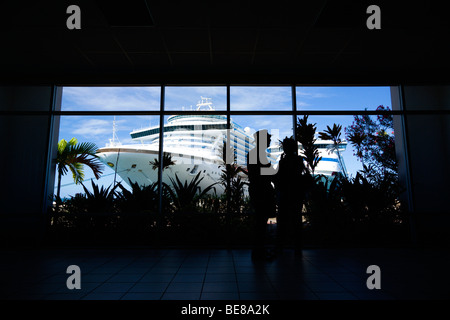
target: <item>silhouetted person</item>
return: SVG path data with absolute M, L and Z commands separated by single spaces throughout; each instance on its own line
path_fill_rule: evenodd
M 250 202 L 254 210 L 254 246 L 252 254 L 252 259 L 260 260 L 268 258 L 267 253 L 264 247 L 266 235 L 268 218 L 276 216 L 276 206 L 275 191 L 273 187 L 272 182 L 274 175 L 274 171 L 266 155 L 266 150 L 270 142 L 270 136 L 266 130 L 260 130 L 254 134 L 256 146 L 250 150 L 247 156 L 247 164 L 249 183 L 249 188 Z
M 277 231 L 277 246 L 278 251 L 282 251 L 283 247 L 289 244 L 293 245 L 297 253 L 301 254 L 302 209 L 305 191 L 304 173 L 306 170 L 302 157 L 298 155 L 298 146 L 296 141 L 292 138 L 286 138 L 282 141 L 283 153 L 281 156 L 277 173 L 275 177 L 278 200 Z

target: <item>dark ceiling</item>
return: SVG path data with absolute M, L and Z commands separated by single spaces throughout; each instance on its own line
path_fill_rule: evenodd
M 171 1 L 135 0 L 116 1 L 72 0 L 26 2 L 18 1 L 1 4 L 0 29 L 1 42 L 0 79 L 3 84 L 22 83 L 88 84 L 219 83 L 237 83 L 368 84 L 424 83 L 439 83 L 448 82 L 450 67 L 450 43 L 449 38 L 450 20 L 444 6 L 428 1 L 418 4 L 410 2 L 327 1 L 323 0 L 297 1 Z M 68 15 L 65 8 L 75 3 L 81 8 L 81 30 L 70 30 L 65 26 Z M 367 8 L 371 4 L 377 4 L 381 9 L 381 30 L 368 30 L 366 26 Z

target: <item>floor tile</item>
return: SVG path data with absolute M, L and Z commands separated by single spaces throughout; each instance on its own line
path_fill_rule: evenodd
M 314 293 L 319 297 L 320 300 L 359 300 L 358 297 L 348 292 L 318 292 Z
M 234 275 L 235 271 L 234 266 L 226 267 L 212 267 L 208 266 L 207 270 L 207 274 L 216 274 L 233 273 Z
M 177 267 L 154 267 L 149 271 L 150 273 L 171 274 L 178 272 L 179 268 Z
M 180 268 L 177 273 L 178 274 L 192 274 L 201 273 L 205 273 L 207 269 L 206 267 L 180 267 Z
M 123 300 L 158 300 L 161 298 L 162 294 L 162 292 L 128 292 L 120 299 Z
M 236 281 L 236 276 L 237 275 L 228 273 L 226 274 L 206 274 L 205 280 L 203 281 L 208 282 L 217 282 L 232 281 Z
M 79 300 L 83 298 L 87 293 L 76 292 L 74 293 L 53 293 L 45 295 L 41 298 L 44 300 Z
M 278 295 L 281 300 L 315 300 L 319 299 L 317 295 L 314 293 L 310 291 L 301 291 L 299 292 L 278 292 Z
M 239 292 L 274 292 L 274 287 L 268 282 L 244 282 L 240 281 L 239 283 L 238 281 L 238 286 Z
M 150 273 L 145 275 L 138 281 L 141 282 L 166 282 L 170 281 L 174 278 L 175 274 L 164 274 Z
M 223 292 L 219 293 L 215 292 L 202 292 L 200 299 L 201 300 L 239 300 L 239 294 L 236 292 Z
M 79 293 L 86 294 L 92 291 L 101 285 L 103 284 L 101 283 L 87 282 L 83 282 L 80 284 L 81 288 L 79 289 L 68 289 L 66 286 L 62 287 L 55 291 L 55 293 L 70 294 L 77 294 Z
M 81 277 L 81 282 L 84 283 L 89 283 L 94 282 L 92 283 L 104 282 L 114 276 L 110 274 L 85 274 L 87 275 L 82 274 Z
M 161 298 L 161 300 L 199 300 L 200 298 L 200 292 L 188 292 L 184 293 L 176 292 L 165 292 Z
M 112 277 L 108 279 L 108 282 L 135 282 L 139 280 L 143 276 L 140 274 L 116 274 L 118 275 L 113 275 Z
M 167 288 L 169 284 L 170 283 L 166 283 L 162 282 L 160 283 L 138 283 L 131 287 L 128 292 L 142 293 L 159 292 L 164 292 Z
M 238 292 L 238 287 L 236 282 L 212 282 L 208 283 L 204 283 L 202 293 L 208 292 L 221 293 L 227 292 Z
M 344 292 L 347 290 L 346 289 L 342 287 L 342 286 L 335 282 L 327 281 L 309 281 L 304 283 L 314 292 Z
M 90 293 L 83 297 L 82 300 L 120 300 L 124 293 L 112 292 L 92 292 L 94 293 Z
M 173 282 L 167 287 L 166 292 L 176 292 L 180 293 L 189 292 L 201 292 L 203 284 L 204 283 L 199 282 L 181 283 L 179 282 L 175 283 Z
M 128 291 L 134 284 L 135 283 L 115 283 L 107 282 L 109 283 L 104 283 L 100 285 L 100 286 L 93 290 L 93 292 L 98 293 L 116 293 L 120 292 L 124 293 Z
M 239 293 L 241 301 L 242 300 L 279 300 L 280 298 L 281 297 L 277 294 L 273 292 L 241 292 Z
M 203 282 L 205 275 L 204 273 L 198 273 L 194 274 L 176 274 L 172 281 L 175 282 L 187 282 L 185 283 L 194 282 Z

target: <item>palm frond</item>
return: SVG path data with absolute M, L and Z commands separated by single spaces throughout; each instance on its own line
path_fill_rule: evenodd
M 73 162 L 75 163 L 70 163 L 67 165 L 69 169 L 72 173 L 74 181 L 77 184 L 81 183 L 84 179 L 85 174 L 84 176 L 83 166 L 79 163 Z

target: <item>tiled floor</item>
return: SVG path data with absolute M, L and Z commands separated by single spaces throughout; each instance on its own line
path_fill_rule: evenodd
M 0 299 L 56 299 L 71 300 L 75 299 L 102 300 L 243 300 L 266 299 L 271 300 L 322 299 L 326 300 L 407 299 L 448 299 L 450 261 L 448 252 L 439 250 L 403 248 L 379 249 L 305 249 L 301 258 L 288 250 L 272 262 L 251 262 L 251 250 L 203 249 L 110 249 L 77 249 L 1 250 Z M 69 276 L 66 272 L 68 265 L 79 265 L 81 272 L 81 289 L 69 290 L 65 283 Z M 369 265 L 379 265 L 381 272 L 381 289 L 368 290 L 366 283 L 369 276 L 366 272 Z

